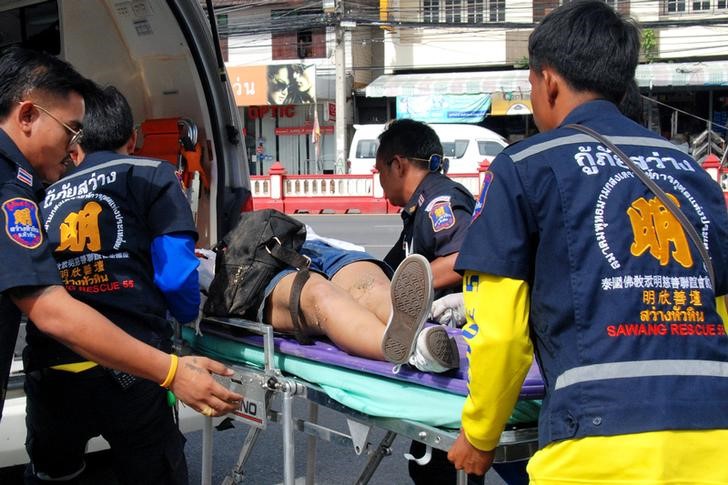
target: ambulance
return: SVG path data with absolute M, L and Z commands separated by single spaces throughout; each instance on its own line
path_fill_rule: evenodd
M 44 50 L 69 62 L 82 74 L 102 85 L 114 85 L 126 96 L 132 108 L 140 139 L 135 153 L 166 160 L 178 169 L 197 223 L 200 247 L 209 247 L 226 233 L 240 211 L 252 208 L 247 158 L 239 115 L 226 74 L 217 36 L 215 18 L 195 0 L 87 0 L 80 1 L 40 0 L 0 0 L 0 48 L 15 45 Z M 22 464 L 28 460 L 24 447 L 25 435 L 25 402 L 21 354 L 24 341 L 22 327 L 0 427 L 0 468 Z M 183 432 L 201 428 L 202 416 L 181 406 L 181 427 Z M 89 452 L 109 446 L 98 437 L 89 444 Z

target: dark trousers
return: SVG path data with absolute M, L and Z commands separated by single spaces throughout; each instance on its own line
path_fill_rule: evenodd
M 413 462 L 409 462 L 409 474 L 416 485 L 454 485 L 456 481 L 456 471 L 453 465 L 447 458 L 447 452 L 432 448 L 432 459 L 428 464 L 421 466 Z M 494 464 L 493 468 L 508 485 L 528 485 L 529 481 L 526 471 L 527 460 L 512 463 Z M 417 458 L 425 454 L 425 445 L 416 441 L 411 442 L 410 453 Z M 485 477 L 471 474 L 468 478 L 468 485 L 482 485 Z
M 26 484 L 50 483 L 43 480 L 65 477 L 64 483 L 78 483 L 80 471 L 84 469 L 85 446 L 90 438 L 101 435 L 110 443 L 114 470 L 120 482 L 126 484 L 175 485 L 188 483 L 187 467 L 184 452 L 185 439 L 176 425 L 172 408 L 168 405 L 166 391 L 157 384 L 140 379 L 124 390 L 106 369 L 98 367 L 76 374 L 49 369 L 29 373 L 26 377 L 27 410 L 26 421 L 28 432 L 26 447 L 31 460 L 26 471 Z

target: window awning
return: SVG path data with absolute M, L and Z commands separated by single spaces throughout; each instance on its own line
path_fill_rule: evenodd
M 389 97 L 440 94 L 478 94 L 498 92 L 530 92 L 530 87 L 527 70 L 515 70 L 511 71 L 497 71 L 449 73 L 406 74 L 386 75 L 380 76 L 366 87 L 365 92 L 366 97 Z
M 370 97 L 387 97 L 441 94 L 478 94 L 499 92 L 525 94 L 530 93 L 530 84 L 528 80 L 528 70 L 506 70 L 473 72 L 406 74 L 384 75 L 379 77 L 365 88 L 365 96 Z M 724 61 L 707 61 L 691 63 L 662 63 L 642 64 L 637 67 L 636 78 L 639 86 L 644 88 L 674 86 L 728 86 L 728 64 Z
M 704 62 L 678 63 L 656 63 L 639 65 L 635 76 L 640 87 L 647 88 L 671 86 L 675 87 L 690 86 L 728 86 L 728 64 L 724 61 L 706 61 Z

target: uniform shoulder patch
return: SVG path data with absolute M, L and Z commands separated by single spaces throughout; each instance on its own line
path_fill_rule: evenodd
M 38 207 L 35 202 L 24 198 L 14 198 L 6 201 L 2 204 L 2 208 L 5 218 L 5 231 L 9 238 L 17 244 L 29 249 L 34 249 L 41 245 L 43 239 L 43 235 L 40 224 Z
M 480 215 L 482 211 L 487 197 L 487 193 L 492 182 L 494 178 L 493 172 L 487 171 L 484 176 L 478 201 L 475 206 L 471 221 L 471 223 Z
M 449 196 L 439 197 L 430 202 L 427 207 L 427 211 L 431 220 L 433 231 L 438 232 L 448 229 L 454 226 L 456 222 L 455 216 L 453 212 Z

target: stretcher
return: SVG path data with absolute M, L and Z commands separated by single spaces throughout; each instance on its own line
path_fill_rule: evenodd
M 398 369 L 389 363 L 348 355 L 326 340 L 318 340 L 312 345 L 301 345 L 293 338 L 276 334 L 269 325 L 242 319 L 210 317 L 202 322 L 200 335 L 190 328 L 183 329 L 182 338 L 188 350 L 226 363 L 236 372 L 233 377 L 219 378 L 224 385 L 244 396 L 239 409 L 233 413 L 233 419 L 250 425 L 236 465 L 225 480 L 225 484 L 239 483 L 244 475 L 245 464 L 260 432 L 268 428 L 269 422 L 280 422 L 283 435 L 283 478 L 286 485 L 293 485 L 295 464 L 294 433 L 299 430 L 311 437 L 353 446 L 354 453 L 369 455 L 368 462 L 354 483 L 365 484 L 370 479 L 397 435 L 421 442 L 428 448 L 424 457 L 405 456 L 421 464 L 428 463 L 432 448 L 448 450 L 458 436 L 461 409 L 467 392 L 467 366 L 465 344 L 458 329 L 448 329 L 456 338 L 461 354 L 461 369 L 443 374 L 422 373 L 405 365 Z M 512 462 L 528 459 L 537 450 L 537 420 L 544 389 L 539 371 L 534 364 L 526 377 L 518 403 L 496 450 L 495 463 Z M 202 484 L 211 483 L 212 441 L 212 418 L 207 418 L 203 431 Z M 317 422 L 319 406 L 324 406 L 345 416 L 348 429 L 338 430 L 327 428 Z M 314 483 L 315 455 L 315 439 L 308 439 L 306 484 Z M 305 418 L 293 416 L 293 399 L 308 400 L 309 412 Z M 384 438 L 377 444 L 369 443 L 370 431 L 376 428 L 385 430 Z M 460 472 L 457 483 L 466 484 L 466 475 Z M 280 399 L 278 411 L 272 405 Z

